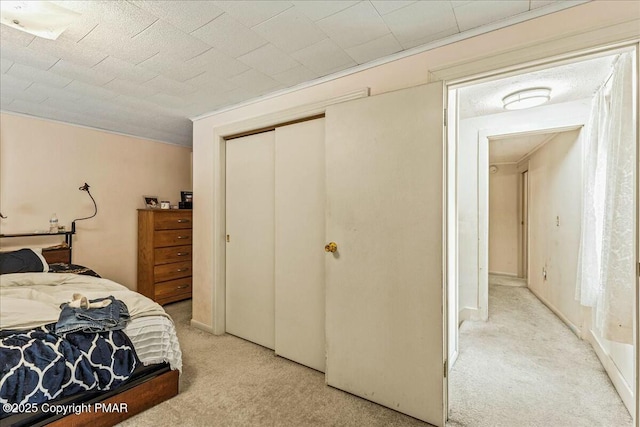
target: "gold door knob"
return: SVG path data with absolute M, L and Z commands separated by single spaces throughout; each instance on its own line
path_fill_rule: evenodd
M 333 253 L 337 251 L 337 244 L 334 242 L 330 242 L 329 244 L 325 245 L 325 252 L 329 252 Z

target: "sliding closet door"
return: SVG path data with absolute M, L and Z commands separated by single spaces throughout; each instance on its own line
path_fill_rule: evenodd
M 324 372 L 325 366 L 325 296 L 324 251 L 325 229 L 324 118 L 277 128 L 275 142 L 275 350 L 278 355 Z
M 273 349 L 275 337 L 274 326 L 274 148 L 275 132 L 273 131 L 230 140 L 226 144 L 226 226 L 228 242 L 226 246 L 226 332 Z
M 446 382 L 444 376 L 443 320 L 445 316 L 443 270 L 443 88 L 441 82 L 393 92 L 331 106 L 326 109 L 326 139 L 327 239 L 337 243 L 337 252 L 327 255 L 326 272 L 326 325 L 327 357 L 326 376 L 328 384 L 438 426 L 444 426 Z

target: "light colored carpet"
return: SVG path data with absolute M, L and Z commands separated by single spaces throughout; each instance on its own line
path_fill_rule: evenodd
M 463 322 L 460 331 L 460 354 L 450 377 L 450 426 L 493 426 L 551 426 L 555 427 L 600 426 L 615 427 L 632 426 L 632 420 L 590 345 L 577 337 L 545 306 L 527 289 L 527 288 L 491 286 L 489 296 L 490 318 L 489 322 Z
M 464 323 L 461 332 L 462 352 L 450 379 L 452 390 L 450 426 L 554 426 L 627 426 L 632 422 L 590 348 L 578 339 L 525 288 L 491 287 L 491 322 L 478 324 Z M 214 336 L 191 327 L 191 301 L 164 306 L 175 321 L 183 352 L 183 367 L 180 395 L 120 424 L 127 427 L 182 425 L 187 426 L 416 426 L 427 427 L 426 423 L 324 385 L 324 374 L 274 355 L 272 351 L 230 335 Z
M 324 374 L 277 356 L 271 350 L 230 335 L 214 336 L 190 326 L 191 312 L 191 300 L 164 306 L 174 320 L 183 353 L 183 370 L 179 395 L 120 424 L 129 427 L 154 426 L 214 426 L 218 427 L 235 426 L 355 426 L 359 427 L 372 426 L 429 426 L 426 423 L 325 385 Z
M 497 274 L 493 274 L 489 273 L 489 285 L 515 286 L 520 287 L 526 287 L 527 285 L 526 280 L 522 278 L 511 276 Z

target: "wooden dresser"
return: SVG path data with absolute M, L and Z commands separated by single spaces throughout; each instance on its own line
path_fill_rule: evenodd
M 184 210 L 138 209 L 138 292 L 152 299 L 162 305 L 171 302 L 192 298 L 192 210 Z

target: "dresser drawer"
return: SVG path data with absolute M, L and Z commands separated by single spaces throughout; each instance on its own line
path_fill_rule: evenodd
M 154 280 L 157 284 L 157 282 L 162 282 L 180 278 L 188 277 L 192 275 L 191 261 L 185 261 L 176 263 L 159 265 L 154 267 Z
M 192 248 L 190 244 L 186 246 L 173 246 L 160 248 L 156 248 L 154 251 L 155 265 L 165 264 L 170 263 L 191 260 L 192 258 Z
M 154 216 L 154 230 L 181 229 L 188 229 L 192 228 L 192 216 L 191 212 L 182 212 L 178 211 L 174 212 L 169 211 L 163 212 Z
M 154 247 L 157 248 L 159 247 L 191 245 L 192 241 L 192 229 L 185 229 L 181 230 L 154 231 Z
M 192 277 L 178 279 L 156 284 L 155 289 L 155 299 L 168 299 L 173 297 L 178 296 L 190 295 L 192 291 Z

